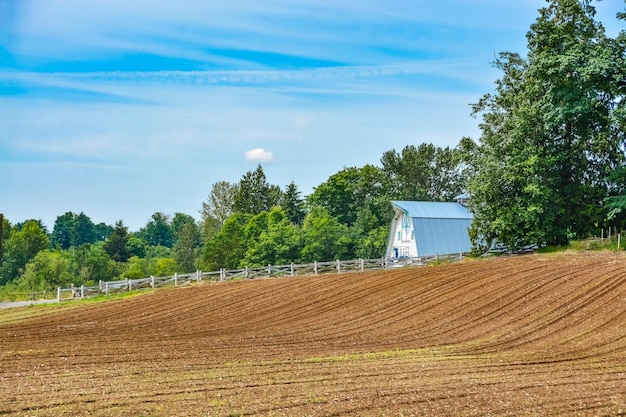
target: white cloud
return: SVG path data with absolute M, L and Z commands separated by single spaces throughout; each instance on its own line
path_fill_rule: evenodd
M 245 156 L 246 160 L 250 161 L 263 162 L 270 162 L 274 160 L 274 157 L 272 153 L 262 148 L 256 148 L 245 152 Z

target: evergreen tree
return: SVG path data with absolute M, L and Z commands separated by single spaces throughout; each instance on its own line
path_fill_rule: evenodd
M 296 225 L 301 225 L 305 217 L 304 202 L 298 189 L 295 183 L 292 181 L 287 187 L 280 200 L 280 206 L 284 212 L 287 219 L 292 223 Z
M 250 171 L 245 174 L 240 181 L 237 192 L 234 199 L 233 211 L 238 213 L 254 215 L 270 210 L 279 203 L 281 195 L 280 187 L 268 183 L 260 163 L 254 171 Z
M 104 248 L 112 260 L 119 262 L 126 262 L 130 256 L 129 249 L 127 245 L 129 239 L 128 228 L 124 225 L 122 220 L 118 220 L 115 224 L 113 232 L 104 244 Z

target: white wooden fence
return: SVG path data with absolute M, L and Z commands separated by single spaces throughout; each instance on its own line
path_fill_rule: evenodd
M 345 261 L 317 262 L 310 264 L 269 265 L 265 267 L 249 268 L 234 270 L 222 269 L 218 271 L 210 272 L 197 271 L 192 273 L 182 274 L 176 274 L 172 276 L 158 277 L 151 276 L 146 278 L 101 282 L 96 286 L 84 286 L 57 289 L 57 301 L 66 301 L 101 295 L 108 295 L 123 292 L 146 289 L 154 289 L 162 287 L 187 285 L 205 280 L 221 282 L 236 279 L 248 279 L 274 277 L 288 277 L 327 274 L 332 273 L 362 272 L 372 270 L 406 267 L 419 267 L 434 263 L 459 261 L 463 259 L 463 254 L 459 254 L 427 257 L 417 257 L 362 259 Z

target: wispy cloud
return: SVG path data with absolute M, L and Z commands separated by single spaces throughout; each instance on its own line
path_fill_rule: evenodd
M 438 89 L 455 89 L 468 83 L 486 84 L 487 78 L 479 64 L 470 60 L 432 60 L 434 61 L 411 62 L 395 65 L 329 67 L 291 70 L 255 70 L 165 71 L 129 71 L 59 72 L 52 73 L 5 71 L 0 73 L 0 89 L 3 84 L 31 94 L 47 94 L 63 99 L 77 100 L 81 98 L 93 101 L 129 103 L 160 103 L 172 101 L 169 89 L 182 89 L 189 88 L 199 91 L 206 88 L 225 87 L 272 90 L 277 94 L 287 93 L 298 94 L 337 95 L 354 94 L 402 96 L 413 90 L 433 90 L 433 80 L 437 79 Z

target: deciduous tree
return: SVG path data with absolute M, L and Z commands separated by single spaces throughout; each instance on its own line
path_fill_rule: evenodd
M 257 233 L 255 233 L 256 237 L 252 239 L 248 236 L 247 249 L 245 257 L 243 262 L 243 266 L 285 265 L 295 262 L 299 259 L 302 246 L 302 236 L 300 228 L 289 220 L 283 210 L 280 207 L 276 207 L 263 217 L 264 222 L 251 223 L 257 225 L 264 223 L 265 227 Z M 257 227 L 247 228 L 245 230 L 257 229 Z
M 200 232 L 198 227 L 195 222 L 188 222 L 183 224 L 177 234 L 176 242 L 173 248 L 173 255 L 180 272 L 186 273 L 194 271 L 196 267 L 196 261 L 198 256 L 200 245 Z
M 304 240 L 304 246 L 301 254 L 303 262 L 324 261 L 330 261 L 338 259 L 346 259 L 349 252 L 349 248 L 350 240 L 348 236 L 348 228 L 337 220 L 337 218 L 331 216 L 325 208 L 317 206 L 312 208 L 305 218 L 303 226 Z
M 220 230 L 225 222 L 234 212 L 235 197 L 238 191 L 238 184 L 233 184 L 226 181 L 221 181 L 213 184 L 207 201 L 202 203 L 202 208 L 200 212 L 201 216 L 201 221 L 203 241 L 208 241 Z
M 341 223 L 350 227 L 356 220 L 358 211 L 383 195 L 387 194 L 383 184 L 383 173 L 376 167 L 372 165 L 367 165 L 361 168 L 352 167 L 344 169 L 333 175 L 327 180 L 316 188 L 312 194 L 308 196 L 307 202 L 310 207 L 317 206 L 325 208 L 330 215 L 334 217 Z
M 501 53 L 495 65 L 504 75 L 496 83 L 496 92 L 483 97 L 473 108 L 475 114 L 483 114 L 482 135 L 475 156 L 476 174 L 470 185 L 474 218 L 472 236 L 475 247 L 484 251 L 494 240 L 512 249 L 531 244 L 565 244 L 570 237 L 584 237 L 604 219 L 603 201 L 607 194 L 607 173 L 624 162 L 625 55 L 626 45 L 623 38 L 615 40 L 606 37 L 602 25 L 594 20 L 595 10 L 587 0 L 550 0 L 528 32 L 528 55 L 526 59 L 515 53 Z
M 464 187 L 459 155 L 457 151 L 448 147 L 442 148 L 425 143 L 418 146 L 408 145 L 399 152 L 393 150 L 385 152 L 381 159 L 383 173 L 391 199 L 401 200 L 434 201 L 449 201 L 461 192 Z
M 244 227 L 247 222 L 248 216 L 239 213 L 235 213 L 225 222 L 222 228 L 205 246 L 203 252 L 203 269 L 210 271 L 215 271 L 224 268 L 234 269 L 239 267 L 241 261 L 245 255 L 246 249 L 246 241 L 244 231 Z
M 12 230 L 5 245 L 5 259 L 1 269 L 0 284 L 4 284 L 18 278 L 25 270 L 26 264 L 39 252 L 48 248 L 49 244 L 49 239 L 39 220 L 29 220 L 18 226 L 20 227 Z
M 157 212 L 152 215 L 151 220 L 147 223 L 145 227 L 140 230 L 137 235 L 146 241 L 150 246 L 163 246 L 171 248 L 173 244 L 173 234 L 170 222 L 169 216 L 161 212 Z

